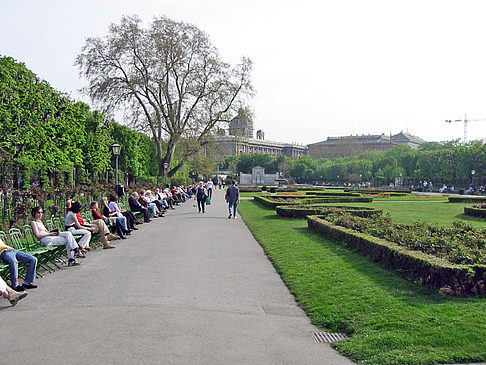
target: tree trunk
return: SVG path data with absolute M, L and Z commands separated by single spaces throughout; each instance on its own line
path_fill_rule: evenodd
M 166 154 L 164 157 L 160 156 L 159 163 L 159 176 L 163 177 L 168 176 L 168 177 L 173 176 L 173 173 L 171 174 L 168 173 L 172 160 L 174 156 L 176 146 L 176 142 L 171 139 L 167 142 Z M 165 163 L 167 163 L 167 169 L 163 168 Z

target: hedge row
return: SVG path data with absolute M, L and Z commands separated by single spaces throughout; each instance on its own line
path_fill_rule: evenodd
M 464 214 L 470 216 L 484 218 L 486 218 L 486 209 L 484 209 L 473 207 L 464 207 Z
M 482 197 L 464 196 L 449 196 L 448 199 L 450 203 L 469 203 L 486 202 L 486 197 Z
M 486 265 L 455 265 L 446 260 L 442 259 L 417 251 L 413 251 L 385 240 L 368 235 L 346 228 L 333 225 L 320 216 L 308 216 L 308 227 L 328 238 L 340 242 L 379 263 L 383 266 L 396 272 L 407 279 L 419 281 L 425 286 L 435 289 L 439 289 L 440 293 L 464 297 L 474 296 L 486 297 Z
M 327 196 L 353 196 L 357 197 L 361 196 L 360 193 L 354 192 L 334 191 L 336 192 L 330 191 L 306 191 L 305 194 L 308 195 Z
M 344 189 L 344 191 L 348 191 L 364 193 L 372 194 L 391 193 L 411 193 L 411 190 L 407 189 L 399 189 L 379 188 L 371 188 L 373 189 L 365 188 L 347 188 L 349 189 Z
M 372 197 L 321 197 L 300 199 L 296 199 L 296 197 L 290 196 L 277 196 L 273 197 L 263 196 L 254 196 L 254 199 L 261 204 L 269 208 L 274 209 L 278 206 L 283 205 L 303 205 L 331 203 L 337 203 L 372 202 Z M 279 198 L 288 199 L 292 198 L 296 201 L 292 201 L 284 202 L 276 201 L 271 198 Z
M 262 187 L 264 186 L 243 186 L 239 185 L 239 191 L 242 192 L 262 192 Z M 274 188 L 277 192 L 297 192 L 297 189 L 293 188 L 285 187 L 287 188 L 278 188 L 274 186 L 267 186 L 267 192 L 270 192 L 270 189 Z
M 359 216 L 365 218 L 367 218 L 378 215 L 382 215 L 383 211 L 373 208 L 366 207 L 344 206 L 315 205 L 293 205 L 281 206 L 283 205 L 275 207 L 277 214 L 283 217 L 290 218 L 296 218 L 301 219 L 305 218 L 310 215 L 321 215 L 326 216 L 337 211 L 348 212 L 353 215 Z

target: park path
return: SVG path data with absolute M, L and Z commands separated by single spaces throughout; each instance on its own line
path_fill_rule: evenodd
M 39 288 L 29 291 L 29 296 L 15 307 L 9 307 L 7 301 L 0 301 L 1 337 L 5 345 L 0 363 L 73 364 L 326 364 L 351 364 L 351 361 L 335 352 L 328 344 L 316 343 L 310 333 L 317 330 L 296 304 L 294 299 L 241 219 L 227 219 L 224 191 L 216 190 L 211 204 L 206 214 L 198 213 L 192 202 L 187 202 L 165 216 L 143 225 L 128 240 L 118 241 L 117 249 L 92 251 L 79 267 L 61 269 L 38 280 Z

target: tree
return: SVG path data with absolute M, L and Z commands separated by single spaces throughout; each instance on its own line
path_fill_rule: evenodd
M 112 24 L 106 38 L 88 38 L 76 61 L 82 72 L 89 82 L 88 92 L 92 99 L 102 104 L 108 109 L 124 106 L 128 107 L 132 125 L 151 134 L 157 150 L 157 158 L 160 176 L 172 176 L 190 157 L 198 152 L 206 143 L 207 138 L 219 124 L 227 122 L 242 104 L 242 98 L 253 90 L 248 77 L 251 70 L 251 61 L 243 57 L 241 64 L 233 67 L 222 61 L 215 47 L 211 44 L 207 35 L 196 27 L 186 23 L 173 21 L 165 17 L 155 17 L 149 28 L 143 28 L 140 19 L 136 16 L 124 16 L 119 24 Z M 171 166 L 177 144 L 185 139 L 189 140 L 183 156 L 175 166 Z M 170 167 L 168 172 L 164 167 L 165 162 Z M 162 142 L 166 140 L 164 152 Z

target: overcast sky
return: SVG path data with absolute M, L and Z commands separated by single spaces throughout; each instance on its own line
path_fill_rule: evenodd
M 444 119 L 479 119 L 486 118 L 486 20 L 486 3 L 482 1 L 449 1 L 335 0 L 331 1 L 213 0 L 77 0 L 0 0 L 0 54 L 15 57 L 58 90 L 69 93 L 74 99 L 88 101 L 76 91 L 87 83 L 80 78 L 74 60 L 88 36 L 105 36 L 110 23 L 118 23 L 123 15 L 136 14 L 148 24 L 155 15 L 165 15 L 174 20 L 193 23 L 208 34 L 224 60 L 235 63 L 243 56 L 248 56 L 254 63 L 252 79 L 256 94 L 250 106 L 255 112 L 255 130 L 263 129 L 268 140 L 306 144 L 321 141 L 330 136 L 408 132 L 429 141 L 439 141 L 463 138 L 463 123 L 445 124 Z M 484 139 L 486 135 L 486 120 L 468 122 L 468 139 Z

